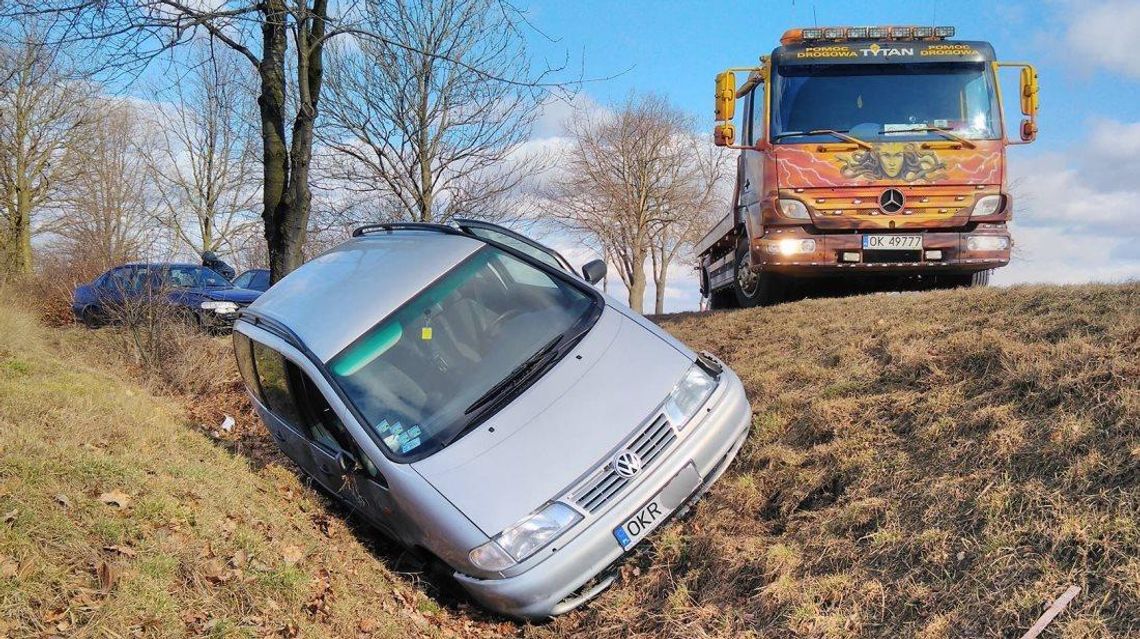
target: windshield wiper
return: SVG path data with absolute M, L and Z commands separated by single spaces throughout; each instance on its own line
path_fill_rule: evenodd
M 865 141 L 850 135 L 845 131 L 826 129 L 814 129 L 807 131 L 800 131 L 784 132 L 773 136 L 772 141 L 775 142 L 786 137 L 820 135 L 830 135 L 837 138 L 857 145 L 868 150 L 874 149 L 871 144 Z
M 554 360 L 559 352 L 557 347 L 563 340 L 566 334 L 560 334 L 552 339 L 527 359 L 516 367 L 502 380 L 489 389 L 464 410 L 464 415 L 469 415 L 488 405 L 499 402 L 508 397 L 528 380 L 532 379 L 535 373 L 544 369 L 547 364 Z M 440 448 L 444 448 L 478 426 L 483 421 L 477 418 L 471 420 L 462 428 L 441 443 Z
M 493 386 L 465 409 L 464 414 L 468 415 L 478 410 L 501 396 L 507 391 L 529 378 L 532 372 L 540 368 L 540 364 L 544 363 L 551 354 L 557 352 L 556 348 L 562 341 L 565 335 L 561 334 L 551 340 L 522 363 L 517 366 L 502 380 Z
M 935 126 L 926 125 L 918 127 L 908 128 L 904 130 L 894 131 L 891 133 L 920 132 L 933 132 L 941 134 L 946 137 L 960 143 L 967 148 L 972 149 L 976 148 L 976 144 L 972 141 L 956 133 L 949 129 Z M 880 134 L 888 133 L 885 131 L 880 131 Z

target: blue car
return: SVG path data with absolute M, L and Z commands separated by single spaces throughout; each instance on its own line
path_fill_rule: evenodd
M 270 273 L 269 269 L 255 268 L 244 272 L 232 281 L 236 287 L 265 292 L 270 286 Z
M 77 320 L 92 328 L 111 322 L 121 312 L 132 304 L 154 299 L 171 305 L 187 323 L 212 332 L 230 329 L 239 310 L 257 299 L 261 292 L 236 287 L 215 271 L 200 265 L 171 263 L 150 263 L 118 266 L 107 271 L 90 283 L 77 287 L 73 294 L 72 310 Z

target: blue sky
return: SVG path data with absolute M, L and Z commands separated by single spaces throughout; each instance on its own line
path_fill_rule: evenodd
M 581 101 L 608 104 L 620 101 L 632 91 L 655 91 L 696 116 L 702 129 L 711 129 L 711 90 L 714 73 L 726 67 L 747 65 L 771 51 L 786 28 L 820 25 L 929 24 L 955 25 L 958 39 L 989 40 L 1002 60 L 1036 63 L 1041 83 L 1040 139 L 1033 145 L 1012 148 L 1009 158 L 1019 204 L 1014 230 L 1017 247 L 1014 263 L 996 274 L 997 283 L 1111 281 L 1140 278 L 1140 214 L 1131 213 L 1140 197 L 1140 57 L 1133 48 L 1140 39 L 1140 0 L 941 1 L 773 0 L 764 2 L 572 1 L 537 0 L 526 7 L 531 23 L 557 42 L 532 33 L 531 49 L 540 64 L 544 58 L 559 64 L 568 53 L 572 65 L 582 65 L 585 77 L 621 76 L 585 85 Z M 670 286 L 669 311 L 696 307 L 695 281 L 682 280 Z M 557 135 L 558 109 L 539 122 L 535 137 Z M 1016 87 L 1016 75 L 1011 72 L 1002 86 Z

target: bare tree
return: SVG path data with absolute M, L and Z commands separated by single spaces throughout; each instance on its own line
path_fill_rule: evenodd
M 732 168 L 730 158 L 723 150 L 709 144 L 700 136 L 690 131 L 678 135 L 671 143 L 682 146 L 679 156 L 682 160 L 672 178 L 678 183 L 670 191 L 671 199 L 661 202 L 661 220 L 652 227 L 650 238 L 650 256 L 655 292 L 654 314 L 662 314 L 670 269 L 678 256 L 685 254 L 708 229 L 718 213 L 728 207 L 728 177 Z
M 257 69 L 262 171 L 262 216 L 273 280 L 280 278 L 301 264 L 312 199 L 310 180 L 315 128 L 324 81 L 324 48 L 331 38 L 350 33 L 362 38 L 383 39 L 358 23 L 361 6 L 368 7 L 388 0 L 366 0 L 330 7 L 328 0 L 219 0 L 210 4 L 183 0 L 13 0 L 0 6 L 0 17 L 36 15 L 62 22 L 55 30 L 57 46 L 96 41 L 114 69 L 138 72 L 159 54 L 205 36 L 230 48 L 249 61 Z M 562 86 L 544 83 L 545 73 L 525 83 L 534 87 Z M 460 66 L 468 72 L 489 77 L 495 76 L 461 61 Z
M 260 220 L 255 211 L 259 193 L 257 187 L 260 174 L 254 142 L 256 120 L 248 82 L 243 82 L 248 71 L 227 51 L 215 52 L 200 43 L 182 66 L 186 72 L 166 91 L 156 91 L 155 95 L 171 104 L 158 112 L 158 134 L 161 142 L 145 155 L 151 177 L 161 197 L 161 220 L 171 228 L 178 239 L 198 254 L 225 248 L 234 251 L 240 237 L 244 240 L 248 230 L 259 227 Z
M 659 308 L 662 302 L 670 263 L 692 235 L 687 229 L 708 203 L 718 172 L 706 172 L 698 155 L 701 144 L 692 134 L 690 117 L 657 95 L 632 95 L 615 113 L 580 111 L 565 125 L 571 142 L 549 195 L 558 202 L 552 213 L 572 229 L 589 236 L 600 245 L 628 289 L 630 307 L 641 313 L 647 283 L 644 264 L 648 258 L 653 258 Z
M 160 201 L 148 176 L 146 156 L 154 151 L 144 148 L 157 143 L 155 125 L 129 102 L 103 99 L 93 111 L 99 114 L 88 134 L 74 142 L 65 161 L 74 170 L 67 189 L 60 194 L 56 219 L 50 226 L 61 248 L 73 255 L 108 266 L 141 257 L 167 241 L 161 226 L 155 223 Z
M 26 28 L 26 23 L 17 25 L 19 34 L 12 46 L 0 49 L 0 193 L 3 218 L 0 227 L 0 270 L 10 273 L 29 273 L 32 268 L 32 236 L 35 229 L 33 217 L 39 214 L 47 201 L 63 182 L 65 165 L 60 160 L 70 142 L 81 137 L 87 105 L 91 95 L 91 87 L 74 75 L 56 50 L 46 44 L 35 28 Z
M 329 127 L 322 132 L 323 139 L 346 159 L 334 167 L 331 176 L 362 190 L 375 190 L 393 201 L 392 211 L 398 219 L 426 222 L 446 219 L 458 213 L 487 217 L 502 217 L 504 199 L 537 168 L 535 160 L 512 155 L 528 136 L 543 94 L 527 80 L 530 70 L 525 41 L 512 10 L 498 0 L 395 0 L 368 3 L 360 26 L 374 36 L 346 41 L 331 50 L 327 76 L 328 100 L 325 111 Z

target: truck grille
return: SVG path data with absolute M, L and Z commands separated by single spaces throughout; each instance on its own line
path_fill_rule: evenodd
M 580 507 L 591 513 L 596 513 L 620 493 L 634 480 L 622 477 L 613 470 L 608 459 L 604 466 L 588 478 L 575 492 L 574 502 Z M 625 444 L 622 448 L 634 452 L 641 457 L 643 464 L 642 474 L 677 440 L 677 433 L 663 414 L 658 414 L 652 422 Z

